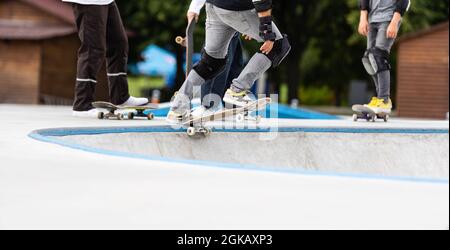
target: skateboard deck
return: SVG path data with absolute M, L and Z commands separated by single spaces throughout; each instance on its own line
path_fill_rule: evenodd
M 225 118 L 235 116 L 237 122 L 242 122 L 245 120 L 245 116 L 249 114 L 248 113 L 265 109 L 267 105 L 271 103 L 271 98 L 263 98 L 255 101 L 243 107 L 236 108 L 230 109 L 224 109 L 213 114 L 208 116 L 200 117 L 202 118 L 191 119 L 183 123 L 182 125 L 187 128 L 187 133 L 189 136 L 193 136 L 199 133 L 206 135 L 209 135 L 212 131 L 204 126 L 205 123 L 217 120 L 224 120 Z M 255 119 L 256 122 L 259 122 L 259 119 Z
M 186 35 L 184 38 L 181 36 L 176 37 L 175 41 L 179 44 L 184 47 L 186 47 L 186 76 L 189 74 L 193 67 L 193 63 L 194 45 L 194 33 L 196 25 L 196 22 L 197 21 L 193 20 L 188 23 L 186 30 Z
M 105 109 L 108 111 L 107 113 L 99 112 L 98 117 L 100 119 L 110 119 L 112 118 L 120 120 L 124 120 L 126 119 L 131 120 L 137 117 L 144 117 L 150 120 L 154 119 L 154 114 L 152 113 L 145 114 L 144 111 L 149 110 L 157 109 L 159 106 L 152 104 L 148 104 L 144 106 L 118 106 L 108 102 L 95 102 L 91 104 L 98 109 Z M 127 113 L 115 113 L 121 110 L 127 110 L 131 111 Z
M 375 122 L 378 119 L 382 119 L 386 122 L 388 122 L 389 118 L 390 118 L 388 113 L 376 113 L 371 109 L 363 105 L 354 105 L 351 109 L 355 112 L 353 116 L 353 121 L 358 121 L 359 119 L 363 119 L 363 120 Z

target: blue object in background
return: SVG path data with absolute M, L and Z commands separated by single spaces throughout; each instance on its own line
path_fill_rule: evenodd
M 310 119 L 331 120 L 337 120 L 341 119 L 337 116 L 331 115 L 324 113 L 308 110 L 310 109 L 298 108 L 292 108 L 286 105 L 280 104 L 270 104 L 264 112 L 258 114 L 266 117 L 270 117 L 271 109 L 275 108 L 278 109 L 278 118 L 283 119 Z M 166 117 L 169 111 L 169 108 L 162 108 L 164 109 L 153 110 L 154 115 L 158 117 Z
M 165 82 L 167 87 L 173 88 L 175 84 L 176 72 L 177 63 L 175 54 L 156 45 L 152 44 L 147 47 L 142 51 L 141 55 L 144 60 L 135 64 L 129 65 L 129 69 L 132 74 L 139 75 L 158 77 L 164 77 Z M 193 61 L 194 59 L 194 63 L 198 62 L 201 58 L 201 54 L 194 54 Z M 184 65 L 186 64 L 184 61 Z
M 276 108 L 278 109 L 278 118 L 283 119 L 311 119 L 332 120 L 336 120 L 341 119 L 337 116 L 336 116 L 324 113 L 313 111 L 308 109 L 300 108 L 292 108 L 286 105 L 280 104 L 270 104 L 268 108 L 266 109 L 265 114 L 260 114 L 266 117 L 270 117 L 270 115 L 271 109 Z
M 135 64 L 136 65 L 130 65 L 130 69 L 131 73 L 138 75 L 153 76 L 164 77 L 165 81 L 168 86 L 173 86 L 175 82 L 176 70 L 176 58 L 174 54 L 170 52 L 155 45 L 150 45 L 142 51 L 141 55 L 144 60 Z

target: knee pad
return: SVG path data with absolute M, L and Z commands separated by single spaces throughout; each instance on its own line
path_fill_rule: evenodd
M 208 80 L 213 78 L 219 74 L 220 73 L 221 73 L 225 66 L 227 61 L 227 58 L 223 59 L 217 59 L 210 56 L 204 51 L 202 53 L 202 57 L 199 63 L 196 64 L 193 68 L 204 80 Z
M 364 67 L 369 75 L 374 76 L 372 75 L 376 75 L 376 71 L 375 70 L 370 62 L 369 57 L 369 50 L 367 50 L 364 55 L 362 59 L 362 62 Z
M 373 69 L 376 74 L 381 72 L 386 71 L 391 69 L 391 66 L 389 62 L 389 52 L 385 50 L 383 50 L 377 47 L 375 47 L 371 49 L 368 55 L 368 58 Z
M 253 3 L 257 12 L 264 12 L 269 10 L 272 9 L 272 0 L 253 0 Z
M 274 46 L 272 50 L 267 56 L 272 62 L 272 67 L 275 68 L 279 66 L 282 62 L 288 55 L 291 50 L 291 46 L 288 39 L 287 35 L 283 34 L 283 38 L 279 40 L 275 41 Z

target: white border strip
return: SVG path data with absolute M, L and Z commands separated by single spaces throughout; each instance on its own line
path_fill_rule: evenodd
M 118 73 L 107 73 L 107 76 L 112 77 L 121 76 L 125 76 L 128 74 L 124 72 L 120 72 Z
M 97 83 L 97 81 L 92 79 L 83 79 L 77 78 L 76 81 L 81 82 L 88 82 Z

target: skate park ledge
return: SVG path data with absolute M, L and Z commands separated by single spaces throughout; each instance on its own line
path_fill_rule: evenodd
M 145 160 L 187 164 L 204 167 L 216 167 L 240 170 L 260 171 L 291 174 L 330 176 L 401 181 L 423 182 L 448 185 L 448 128 L 433 128 L 429 129 L 411 128 L 363 128 L 283 127 L 277 128 L 278 138 L 271 142 L 254 142 L 258 136 L 275 131 L 269 128 L 235 129 L 213 129 L 213 134 L 207 138 L 197 139 L 188 138 L 183 128 L 175 129 L 169 126 L 148 126 L 146 127 L 106 127 L 60 128 L 44 129 L 32 131 L 29 135 L 33 139 L 74 149 L 117 157 L 125 157 Z M 365 145 L 375 144 L 369 150 L 379 149 L 378 140 L 380 144 L 393 144 L 386 148 L 389 152 L 375 152 L 373 158 L 364 151 L 361 158 L 353 152 Z M 225 146 L 232 147 L 240 147 L 241 155 L 235 155 L 233 151 L 226 158 L 222 157 L 227 150 Z M 434 165 L 423 170 L 419 167 L 427 162 Z M 383 154 L 385 159 L 377 161 L 380 157 L 376 154 Z M 379 138 L 387 136 L 392 136 L 386 141 Z M 409 146 L 398 147 L 398 143 Z M 179 150 L 181 144 L 186 150 Z M 211 148 L 215 148 L 217 152 L 211 152 Z M 343 155 L 341 151 L 349 151 Z M 260 145 L 260 150 L 256 149 Z

